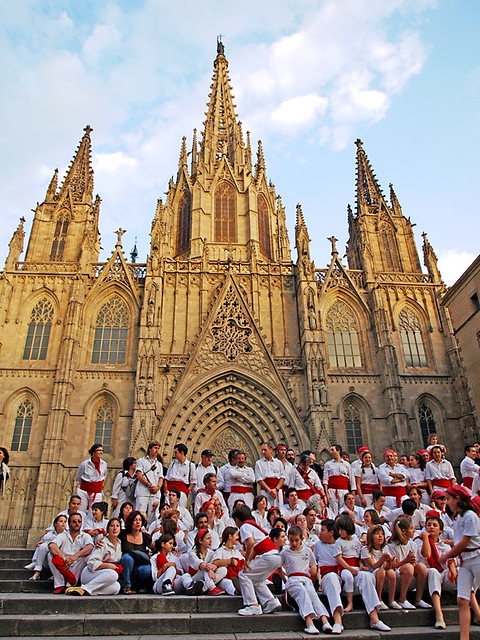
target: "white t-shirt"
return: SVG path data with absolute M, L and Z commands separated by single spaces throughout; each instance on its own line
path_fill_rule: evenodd
M 470 540 L 467 549 L 463 551 L 461 555 L 463 560 L 470 559 L 476 556 L 480 556 L 480 549 L 475 550 L 477 551 L 468 552 L 468 548 L 472 549 L 480 547 L 480 519 L 478 515 L 471 510 L 467 510 L 463 516 L 457 515 L 453 522 L 454 538 L 454 543 L 455 545 L 459 543 L 463 536 L 469 536 Z
M 372 559 L 374 563 L 377 563 L 380 559 L 385 550 L 381 549 L 374 549 L 373 548 L 371 552 L 366 546 L 362 546 L 360 558 L 361 557 L 362 560 L 366 560 L 370 558 Z M 365 566 L 370 572 L 374 571 L 369 564 L 365 562 Z
M 310 567 L 316 565 L 315 558 L 312 550 L 304 545 L 303 544 L 299 551 L 294 551 L 286 545 L 280 554 L 285 568 L 285 572 L 288 577 L 293 573 L 303 573 L 309 576 L 310 574 Z
M 419 554 L 418 547 L 413 539 L 409 539 L 406 544 L 398 544 L 394 542 L 391 542 L 386 545 L 385 550 L 390 556 L 392 558 L 394 558 L 399 562 L 403 561 L 406 558 L 410 551 L 413 551 L 418 562 L 419 559 Z
M 146 456 L 137 460 L 136 468 L 135 472 L 140 471 L 146 480 L 154 486 L 158 486 L 159 481 L 163 476 L 163 466 L 156 458 L 152 459 Z M 135 494 L 138 497 L 148 497 L 152 495 L 149 488 L 140 481 L 138 481 L 136 485 Z M 160 493 L 154 495 L 157 495 L 160 501 Z
M 337 556 L 341 554 L 343 558 L 359 558 L 360 556 L 362 546 L 357 536 L 353 535 L 350 540 L 346 540 L 341 538 L 338 538 L 335 543 L 336 551 L 335 555 Z
M 336 555 L 338 554 L 336 544 L 326 544 L 319 540 L 315 545 L 313 551 L 316 562 L 319 567 L 326 566 L 335 566 L 339 563 L 337 563 Z

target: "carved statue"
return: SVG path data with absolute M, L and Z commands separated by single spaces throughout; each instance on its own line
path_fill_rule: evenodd
M 143 404 L 145 400 L 145 389 L 144 385 L 138 385 L 136 391 L 137 403 L 139 404 Z
M 145 392 L 145 399 L 147 404 L 151 404 L 153 401 L 153 388 L 151 384 L 152 383 L 148 383 Z
M 322 378 L 320 386 L 320 399 L 321 403 L 323 406 L 328 405 L 328 390 L 324 380 Z
M 316 330 L 317 328 L 317 321 L 314 307 L 310 307 L 308 311 L 309 326 L 311 330 Z
M 148 307 L 147 310 L 147 326 L 151 327 L 154 323 L 154 318 L 155 312 L 154 305 L 153 301 L 149 301 Z
M 313 401 L 316 406 L 320 405 L 321 403 L 320 388 L 316 380 L 315 379 L 313 386 Z

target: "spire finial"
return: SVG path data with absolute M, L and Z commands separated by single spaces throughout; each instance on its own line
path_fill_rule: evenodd
M 115 247 L 117 249 L 122 249 L 122 238 L 123 234 L 127 231 L 120 228 L 115 232 L 117 235 L 117 241 Z
M 217 55 L 224 55 L 225 51 L 224 49 L 224 45 L 222 41 L 222 39 L 224 36 L 224 35 L 220 33 L 217 37 Z
M 333 236 L 326 238 L 331 242 L 332 246 L 331 256 L 336 256 L 338 255 L 338 251 L 336 247 L 336 243 L 338 240 L 335 236 L 331 235 Z

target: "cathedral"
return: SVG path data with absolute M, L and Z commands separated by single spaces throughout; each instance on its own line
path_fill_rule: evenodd
M 446 309 L 440 303 L 445 290 L 432 246 L 423 234 L 423 273 L 410 219 L 405 216 L 392 186 L 386 199 L 360 140 L 356 141 L 356 205 L 348 210 L 347 265 L 340 258 L 335 237 L 331 237 L 331 262 L 318 269 L 310 257 L 310 239 L 302 208 L 297 205 L 294 259 L 287 232 L 285 207 L 268 176 L 261 144 L 252 152 L 249 131 L 245 137 L 235 109 L 224 48 L 219 41 L 202 136 L 194 130 L 191 151 L 182 139 L 176 179 L 169 182 L 165 200 L 159 199 L 150 230 L 151 242 L 146 265 L 126 260 L 120 228 L 109 261 L 99 262 L 100 196 L 94 196 L 91 129 L 88 125 L 61 185 L 56 170 L 41 204 L 37 205 L 24 257 L 23 218 L 11 239 L 5 267 L 0 276 L 0 443 L 11 451 L 11 477 L 0 513 L 0 532 L 15 528 L 16 543 L 35 542 L 53 515 L 64 507 L 75 486 L 76 468 L 93 442 L 102 442 L 109 467 L 106 496 L 125 455 L 142 456 L 150 439 L 159 439 L 166 463 L 171 459 L 175 443 L 184 441 L 194 462 L 207 447 L 215 453 L 215 464 L 222 464 L 230 447 L 244 448 L 251 464 L 258 456 L 262 441 L 285 442 L 297 452 L 310 447 L 323 462 L 332 443 L 339 443 L 354 456 L 360 445 L 368 445 L 379 461 L 385 448 L 393 445 L 400 454 L 422 449 L 430 433 L 436 431 L 456 464 L 463 455 L 463 444 L 477 434 L 468 389 Z

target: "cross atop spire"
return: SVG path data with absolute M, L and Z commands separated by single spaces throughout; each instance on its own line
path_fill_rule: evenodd
M 75 155 L 71 163 L 66 176 L 60 188 L 59 198 L 69 189 L 74 201 L 80 201 L 86 199 L 91 201 L 93 194 L 93 170 L 91 164 L 91 143 L 90 134 L 93 129 L 88 124 L 84 129 L 85 133 L 80 142 Z

